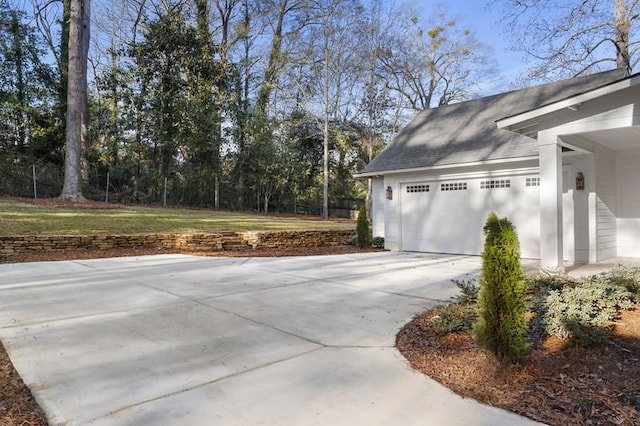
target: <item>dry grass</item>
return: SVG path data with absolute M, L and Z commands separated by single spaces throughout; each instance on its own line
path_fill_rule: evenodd
M 37 200 L 37 203 L 20 200 L 0 199 L 0 236 L 19 235 L 96 235 L 154 233 L 161 232 L 174 233 L 268 230 L 348 229 L 355 229 L 355 222 L 343 220 L 319 220 L 315 217 L 301 215 L 293 216 L 271 215 L 204 209 L 185 209 L 110 205 L 103 203 L 70 204 L 52 200 Z

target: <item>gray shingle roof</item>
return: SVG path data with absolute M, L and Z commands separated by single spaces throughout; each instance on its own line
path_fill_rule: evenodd
M 472 100 L 422 111 L 405 127 L 387 147 L 364 168 L 360 173 L 371 173 L 476 162 L 480 161 L 527 157 L 538 155 L 537 141 L 533 139 L 507 130 L 496 128 L 496 120 L 522 113 L 614 83 L 625 78 L 624 70 L 616 70 L 609 71 Z

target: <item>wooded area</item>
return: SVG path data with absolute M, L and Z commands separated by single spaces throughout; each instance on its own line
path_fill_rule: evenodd
M 385 1 L 362 3 L 356 0 L 117 0 L 96 2 L 91 7 L 87 136 L 81 147 L 82 192 L 89 199 L 104 199 L 109 185 L 110 201 L 161 203 L 166 179 L 169 203 L 242 209 L 322 212 L 325 192 L 333 200 L 366 198 L 367 184 L 352 177 L 418 109 L 464 98 L 487 71 L 484 51 L 469 33 L 438 12 L 430 22 L 422 22 L 410 12 L 386 8 Z M 74 55 L 69 50 L 69 22 L 73 1 L 33 1 L 29 6 L 2 0 L 0 14 L 0 60 L 4 79 L 0 117 L 0 159 L 4 172 L 0 182 L 0 194 L 33 197 L 34 164 L 39 196 L 60 196 L 65 149 L 68 73 Z
M 329 206 L 367 198 L 367 182 L 352 178 L 418 110 L 462 100 L 479 94 L 484 83 L 496 77 L 491 51 L 477 36 L 439 9 L 417 13 L 383 0 L 27 0 L 0 0 L 0 195 L 51 197 L 62 193 L 66 156 L 70 168 L 69 145 L 77 142 L 81 186 L 74 191 L 90 199 L 180 205 L 326 214 Z M 637 2 L 591 0 L 577 5 L 597 4 L 599 11 L 609 10 L 615 26 L 614 47 L 629 46 L 618 54 L 615 66 L 631 68 L 636 55 L 634 33 Z M 514 27 L 525 16 L 535 21 L 536 14 L 516 13 L 519 7 L 543 6 L 552 0 L 532 2 L 502 0 Z M 590 66 L 574 67 L 574 74 L 597 71 L 605 47 L 597 48 Z M 88 76 L 87 84 L 72 78 L 79 66 Z M 564 66 L 553 69 L 566 71 L 576 63 L 564 58 Z M 558 45 L 558 32 L 547 34 L 547 39 Z M 85 104 L 87 113 L 69 114 Z M 516 29 L 533 31 L 533 23 Z M 87 65 L 76 59 L 85 54 Z

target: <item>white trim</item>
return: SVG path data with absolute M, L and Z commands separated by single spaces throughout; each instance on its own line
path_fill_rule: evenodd
M 378 171 L 366 173 L 359 173 L 352 175 L 356 178 L 373 177 L 380 177 L 384 175 L 402 174 L 447 169 L 463 167 L 468 167 L 497 164 L 505 164 L 525 161 L 536 160 L 540 157 L 537 156 L 519 157 L 504 159 L 488 160 L 472 162 L 430 166 L 416 168 L 400 169 Z
M 546 105 L 536 109 L 512 116 L 503 118 L 496 121 L 497 127 L 501 129 L 508 129 L 520 123 L 535 119 L 541 116 L 552 113 L 561 109 L 567 108 L 573 111 L 579 108 L 580 104 L 584 103 L 597 98 L 602 97 L 633 86 L 640 82 L 638 74 L 624 79 L 615 83 L 611 84 L 562 100 Z
M 407 178 L 398 181 L 399 184 L 404 185 L 408 185 L 420 182 L 429 183 L 438 183 L 442 181 L 490 178 L 495 177 L 518 176 L 536 175 L 540 172 L 538 167 L 526 167 L 528 168 L 508 169 L 503 169 L 491 172 L 492 171 L 484 171 L 464 173 L 430 175 Z

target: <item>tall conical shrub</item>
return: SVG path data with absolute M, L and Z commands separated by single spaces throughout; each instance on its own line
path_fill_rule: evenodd
M 357 244 L 359 248 L 368 248 L 371 244 L 371 232 L 369 227 L 369 223 L 367 217 L 366 206 L 362 205 L 359 211 L 357 218 Z
M 520 263 L 519 241 L 513 224 L 505 218 L 498 218 L 495 213 L 491 213 L 483 229 L 486 237 L 482 256 L 483 262 L 478 299 L 479 318 L 474 327 L 474 333 L 477 343 L 493 352 L 499 360 L 506 362 L 515 362 L 523 355 L 527 348 L 525 339 L 527 327 L 524 316 L 525 312 L 524 276 Z

